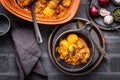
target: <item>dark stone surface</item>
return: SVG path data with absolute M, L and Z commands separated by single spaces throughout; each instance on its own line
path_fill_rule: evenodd
M 3 55 L 5 56 L 0 56 L 0 70 L 1 74 L 3 72 L 8 72 L 9 71 L 9 67 L 8 56 L 7 56 Z
M 94 71 L 89 74 L 82 76 L 73 76 L 67 75 L 59 71 L 52 63 L 49 57 L 47 48 L 48 38 L 51 32 L 54 28 L 54 26 L 43 25 L 39 24 L 40 27 L 39 28 L 41 31 L 43 37 L 43 41 L 44 41 L 40 46 L 42 50 L 41 60 L 49 77 L 49 80 L 120 80 L 120 46 L 119 48 L 120 42 L 120 32 L 114 31 L 102 31 L 105 37 L 106 41 L 106 50 L 110 57 L 111 57 L 111 61 L 109 64 L 104 58 L 100 64 Z M 5 35 L 0 37 L 0 80 L 18 80 L 17 66 L 16 65 L 15 60 L 15 56 L 16 52 L 14 46 L 14 45 L 11 38 L 10 31 L 9 33 Z M 17 23 L 19 26 L 32 27 L 32 23 L 19 18 L 10 13 L 0 5 L 0 12 L 1 12 L 7 15 L 10 19 L 12 23 L 12 26 L 15 23 Z M 86 11 L 86 5 L 88 0 L 81 0 L 81 3 L 79 7 L 78 11 L 75 16 L 85 18 L 87 18 Z
M 115 56 L 117 57 L 112 58 L 110 65 L 110 68 L 112 72 L 120 72 L 120 57 L 119 59 L 120 56 Z

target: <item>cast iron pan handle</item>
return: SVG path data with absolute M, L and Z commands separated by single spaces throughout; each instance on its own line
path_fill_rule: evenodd
M 91 41 L 92 42 L 93 42 L 95 46 L 96 46 L 100 53 L 102 53 L 102 54 L 107 61 L 110 61 L 110 58 L 105 51 L 96 41 L 94 37 L 90 35 L 90 33 L 93 28 L 92 24 L 89 20 L 88 23 L 87 21 L 81 30 L 83 34 L 84 33 Z M 78 26 L 79 26 L 79 25 L 78 24 Z
M 95 50 L 94 44 L 90 35 L 91 32 L 93 28 L 94 27 L 89 25 L 91 25 L 91 22 L 89 21 L 85 22 L 84 26 L 80 26 L 80 23 L 78 19 L 77 23 L 77 27 L 80 28 L 78 30 L 82 33 L 88 38 L 91 43 L 92 47 L 93 48 L 92 53 L 96 53 L 94 52 Z
M 94 37 L 89 34 L 89 35 L 97 48 L 98 49 L 101 54 L 102 52 L 102 54 L 107 61 L 110 61 L 110 58 L 105 51 L 96 41 Z M 89 28 L 92 28 L 92 24 L 88 26 L 87 30 L 91 30 L 89 31 L 93 30 Z
M 80 31 L 84 34 L 92 41 L 92 38 L 90 37 L 90 33 L 93 28 L 91 27 L 93 26 L 88 26 L 92 24 L 91 23 L 90 21 L 87 21 L 84 26 L 80 28 Z M 77 24 L 79 27 L 79 22 Z

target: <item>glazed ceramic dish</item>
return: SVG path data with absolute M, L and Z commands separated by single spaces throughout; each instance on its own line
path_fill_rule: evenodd
M 55 20 L 50 19 L 46 19 L 42 18 L 39 16 L 37 16 L 37 22 L 43 24 L 51 24 L 51 25 L 64 23 L 72 19 L 74 16 L 75 15 L 80 3 L 80 0 L 73 0 L 70 7 L 69 7 L 67 12 L 65 16 Z M 21 8 L 16 2 L 16 0 L 1 0 L 1 3 L 8 11 L 21 18 L 28 21 L 32 21 L 32 19 L 30 11 L 26 9 Z
M 99 16 L 94 18 L 90 16 L 89 11 L 91 4 L 93 4 L 97 6 L 99 10 L 101 8 L 103 7 L 98 3 L 98 0 L 89 0 L 87 7 L 87 13 L 89 18 L 95 25 L 104 30 L 118 30 L 120 27 L 120 23 L 115 21 L 112 22 L 114 23 L 107 25 L 109 24 L 105 24 L 103 20 L 103 17 Z M 116 5 L 111 1 L 110 2 L 107 6 L 104 7 L 109 11 L 110 11 L 110 15 L 112 15 L 113 12 L 116 7 L 119 7 Z
M 54 58 L 52 50 L 53 50 L 54 46 L 53 46 L 58 36 L 59 35 L 65 31 L 67 30 L 71 30 L 78 29 L 76 26 L 78 20 L 80 23 L 82 27 L 88 20 L 81 18 L 76 18 L 74 19 L 73 19 L 70 21 L 64 24 L 62 24 L 58 26 L 54 29 L 50 35 L 48 42 L 48 49 L 50 58 L 54 65 L 61 71 L 66 74 L 73 75 L 84 75 L 89 73 L 93 70 L 99 65 L 103 58 L 103 55 L 96 49 L 95 48 L 94 59 L 92 61 L 90 66 L 80 71 L 73 72 L 67 71 L 59 66 L 56 62 Z M 90 35 L 95 37 L 96 41 L 100 44 L 103 49 L 105 49 L 105 41 L 103 35 L 100 30 L 101 29 L 97 28 L 98 27 L 94 25 L 93 28 L 93 29 L 90 34 Z M 81 28 L 80 25 L 79 27 Z

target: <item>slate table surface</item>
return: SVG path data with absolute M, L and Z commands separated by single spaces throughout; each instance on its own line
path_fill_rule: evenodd
M 53 26 L 45 25 L 41 25 L 40 23 L 39 28 L 41 31 L 43 38 L 44 43 L 40 44 L 41 50 L 42 48 L 42 53 L 41 60 L 50 80 L 120 80 L 120 32 L 116 31 L 104 31 L 102 30 L 104 36 L 106 41 L 106 50 L 109 55 L 111 57 L 111 61 L 109 64 L 104 58 L 98 67 L 95 70 L 88 74 L 83 76 L 73 76 L 67 75 L 59 71 L 52 63 L 49 57 L 47 48 L 48 38 L 50 34 L 55 27 Z M 16 51 L 12 40 L 10 32 L 5 35 L 0 37 L 0 80 L 18 80 L 17 65 L 16 67 L 15 58 Z M 33 27 L 31 22 L 26 21 L 15 16 L 9 12 L 0 4 L 0 13 L 3 13 L 7 15 L 10 19 L 12 23 L 16 23 L 20 26 L 24 26 L 24 27 L 28 26 Z M 84 18 L 88 19 L 86 12 L 86 5 L 88 1 L 89 0 L 81 0 L 81 3 L 77 12 L 75 16 Z

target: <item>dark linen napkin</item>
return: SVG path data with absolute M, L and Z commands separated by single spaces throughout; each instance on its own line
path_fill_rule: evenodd
M 24 26 L 19 26 L 16 24 L 13 25 L 14 27 L 11 32 L 11 33 L 13 40 L 16 50 L 17 54 L 16 55 L 16 62 L 18 67 L 19 79 L 20 80 L 48 80 L 48 78 L 45 72 L 41 62 L 40 61 L 40 56 L 42 53 L 38 44 L 36 41 L 34 35 L 35 37 L 33 30 L 33 28 L 30 28 L 25 26 L 23 27 Z

